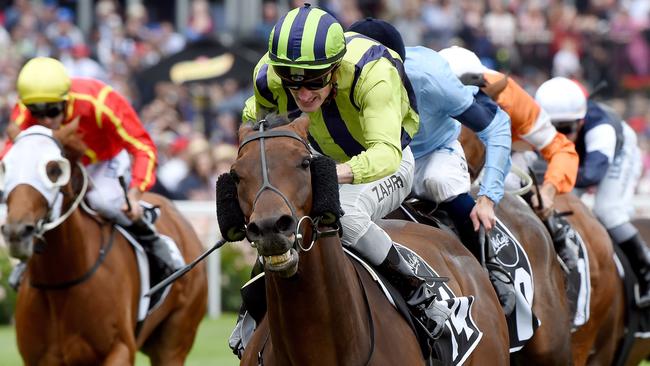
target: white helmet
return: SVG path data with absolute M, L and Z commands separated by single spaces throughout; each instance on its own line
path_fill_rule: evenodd
M 477 55 L 473 52 L 462 47 L 457 46 L 453 46 L 439 51 L 439 53 L 447 62 L 450 66 L 454 74 L 459 78 L 463 75 L 468 73 L 481 74 L 488 70 L 481 62 Z
M 543 83 L 536 92 L 535 99 L 548 114 L 552 122 L 559 121 L 567 121 L 580 120 L 585 117 L 587 109 L 587 103 L 585 94 L 579 85 L 575 82 L 569 79 L 562 77 L 555 77 Z

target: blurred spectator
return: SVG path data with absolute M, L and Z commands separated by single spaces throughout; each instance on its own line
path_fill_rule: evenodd
M 269 41 L 268 40 L 273 27 L 279 18 L 279 12 L 277 3 L 273 0 L 264 0 L 262 7 L 262 20 L 256 26 L 254 32 L 256 39 L 264 44 Z
M 214 200 L 216 197 L 214 189 L 214 183 L 217 179 L 214 175 L 214 164 L 208 142 L 204 139 L 200 138 L 196 138 L 188 145 L 189 163 L 189 171 L 186 177 L 179 182 L 176 192 L 181 199 L 196 200 Z
M 62 58 L 62 62 L 66 68 L 70 76 L 92 78 L 100 80 L 104 82 L 108 82 L 108 76 L 105 69 L 96 61 L 90 58 L 90 49 L 84 44 L 78 44 L 73 46 L 70 52 L 70 57 Z
M 580 78 L 580 63 L 575 44 L 573 40 L 567 37 L 564 41 L 559 51 L 555 55 L 553 59 L 553 76 L 560 76 L 570 78 Z
M 191 6 L 190 14 L 185 32 L 186 37 L 191 41 L 194 41 L 210 35 L 214 29 L 214 22 L 211 15 L 210 5 L 207 0 L 193 0 Z

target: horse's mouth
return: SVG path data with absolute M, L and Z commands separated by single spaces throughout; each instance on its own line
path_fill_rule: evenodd
M 265 270 L 276 273 L 280 276 L 286 278 L 290 277 L 296 274 L 298 267 L 299 255 L 295 249 L 291 248 L 284 253 L 279 255 L 264 256 L 264 262 Z

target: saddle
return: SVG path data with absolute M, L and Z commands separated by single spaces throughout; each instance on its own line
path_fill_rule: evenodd
M 487 252 L 491 253 L 510 276 L 519 285 L 515 286 L 516 296 L 515 310 L 506 318 L 508 325 L 510 341 L 510 353 L 515 352 L 521 349 L 532 336 L 535 330 L 541 323 L 532 312 L 533 292 L 533 277 L 532 268 L 524 249 L 514 236 L 498 218 L 497 224 L 490 235 L 490 240 L 485 240 L 485 246 L 480 253 L 475 253 L 484 268 L 488 269 L 484 259 Z M 400 218 L 404 216 L 415 222 L 426 224 L 451 233 L 460 238 L 460 233 L 446 213 L 438 208 L 436 203 L 421 199 L 409 198 L 399 207 L 400 212 L 393 212 L 386 217 L 391 218 Z

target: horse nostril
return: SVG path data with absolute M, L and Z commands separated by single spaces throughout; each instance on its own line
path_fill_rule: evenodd
M 276 222 L 275 226 L 278 233 L 283 233 L 292 232 L 294 231 L 295 221 L 293 217 L 289 215 L 282 215 Z
M 259 227 L 256 223 L 252 222 L 246 228 L 247 233 L 249 237 L 256 238 L 260 237 L 262 235 L 261 231 Z
M 24 238 L 26 238 L 32 235 L 34 235 L 33 234 L 35 230 L 35 226 L 33 225 L 25 225 L 23 228 L 21 235 Z

